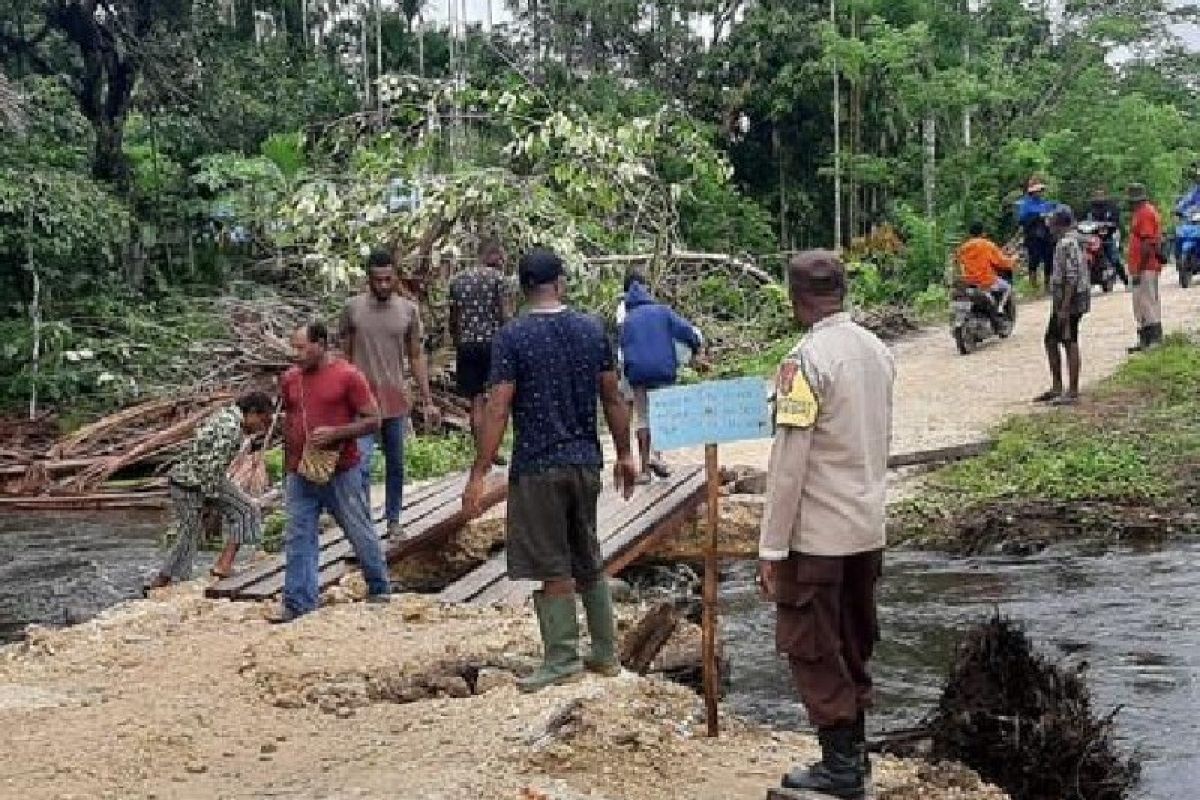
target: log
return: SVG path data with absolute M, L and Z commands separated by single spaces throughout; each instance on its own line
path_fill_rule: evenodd
M 988 439 L 964 444 L 891 455 L 888 460 L 888 469 L 932 464 L 965 459 L 980 455 L 992 449 L 996 444 L 995 440 Z
M 649 611 L 623 639 L 620 648 L 620 661 L 625 668 L 640 675 L 646 674 L 654 660 L 676 630 L 681 617 L 673 603 L 663 602 Z
M 119 510 L 143 508 L 147 509 L 164 508 L 169 504 L 166 490 L 151 491 L 120 493 L 99 493 L 67 496 L 57 495 L 32 497 L 6 496 L 0 497 L 0 509 L 11 510 L 40 511 L 97 510 Z
M 146 437 L 135 446 L 121 454 L 101 459 L 95 464 L 72 478 L 68 486 L 77 491 L 84 491 L 99 485 L 120 469 L 134 463 L 149 455 L 178 443 L 193 432 L 197 425 L 227 400 L 223 397 L 220 401 L 212 402 L 189 415 L 182 420 L 159 432 Z

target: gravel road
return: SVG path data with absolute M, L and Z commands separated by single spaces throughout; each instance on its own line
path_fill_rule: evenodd
M 992 339 L 970 356 L 959 356 L 947 323 L 892 343 L 898 370 L 895 400 L 894 454 L 967 443 L 977 440 L 1005 418 L 1031 409 L 1030 399 L 1050 386 L 1042 341 L 1050 309 L 1047 299 L 1024 302 L 1020 307 L 1017 327 L 1012 337 L 1003 341 Z M 1091 313 L 1085 317 L 1081 330 L 1084 389 L 1112 373 L 1128 357 L 1125 349 L 1136 340 L 1130 295 L 1119 287 L 1109 296 L 1094 290 Z M 1162 275 L 1163 326 L 1168 332 L 1196 328 L 1200 315 L 1200 288 L 1181 289 L 1173 269 Z M 765 440 L 721 446 L 721 463 L 766 467 L 771 443 Z M 696 463 L 704 458 L 701 449 L 688 449 L 667 454 L 675 463 Z

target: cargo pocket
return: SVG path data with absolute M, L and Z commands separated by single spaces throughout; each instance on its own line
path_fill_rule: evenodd
M 842 559 L 793 555 L 786 563 L 776 589 L 777 614 L 776 635 L 776 648 L 779 653 L 806 661 L 815 661 L 840 648 L 840 636 L 837 624 L 837 615 L 843 568 Z

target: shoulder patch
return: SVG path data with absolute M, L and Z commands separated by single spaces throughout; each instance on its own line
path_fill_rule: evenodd
M 776 424 L 782 426 L 808 428 L 815 424 L 819 409 L 818 401 L 804 372 L 795 361 L 786 361 L 781 369 L 777 391 L 776 412 Z

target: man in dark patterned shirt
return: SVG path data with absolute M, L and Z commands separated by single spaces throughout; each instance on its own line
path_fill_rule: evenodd
M 529 311 L 508 324 L 494 337 L 489 393 L 480 445 L 463 498 L 464 511 L 477 514 L 485 482 L 512 412 L 515 438 L 507 503 L 507 562 L 509 579 L 542 581 L 542 589 L 533 595 L 545 654 L 541 668 L 518 683 L 521 691 L 533 691 L 573 678 L 585 669 L 604 675 L 619 674 L 612 603 L 596 532 L 596 507 L 601 485 L 602 456 L 597 429 L 597 397 L 599 393 L 617 454 L 616 484 L 629 498 L 638 469 L 630 451 L 628 410 L 619 390 L 614 358 L 601 321 L 564 306 L 565 283 L 562 260 L 550 250 L 534 249 L 520 260 L 519 275 Z M 580 661 L 575 593 L 582 597 L 592 644 L 590 657 Z
M 273 414 L 273 404 L 269 396 L 261 392 L 251 392 L 241 396 L 235 403 L 214 413 L 200 425 L 184 453 L 167 475 L 177 529 L 176 542 L 156 577 L 149 583 L 147 588 L 158 588 L 177 580 L 190 579 L 195 557 L 204 532 L 202 513 L 206 501 L 213 502 L 226 524 L 226 544 L 212 571 L 214 577 L 227 577 L 241 544 L 257 544 L 261 537 L 261 525 L 257 505 L 227 478 L 228 469 L 241 448 L 244 436 L 265 431 Z
M 450 330 L 456 349 L 456 381 L 459 394 L 471 402 L 470 422 L 475 444 L 478 451 L 491 361 L 492 341 L 498 331 L 513 315 L 512 301 L 503 272 L 505 253 L 498 240 L 488 239 L 479 250 L 480 265 L 459 273 L 450 283 Z

